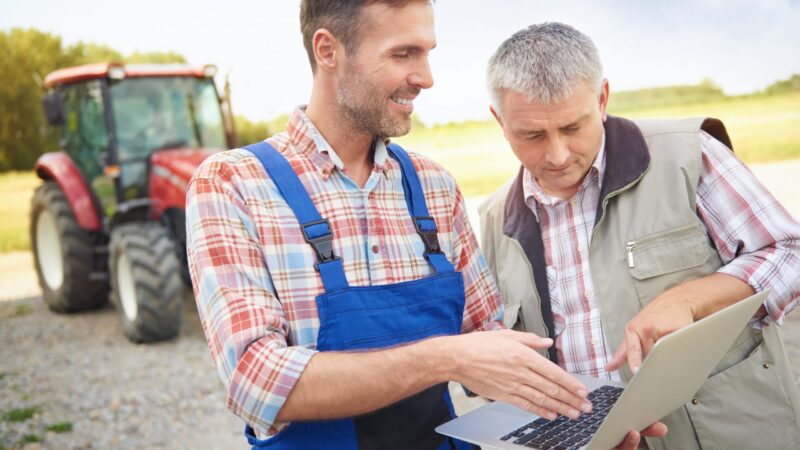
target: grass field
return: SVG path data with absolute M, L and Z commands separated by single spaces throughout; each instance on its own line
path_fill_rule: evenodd
M 614 110 L 612 93 L 610 113 L 632 118 L 709 116 L 721 119 L 727 126 L 738 155 L 748 163 L 800 158 L 800 91 L 781 95 L 726 98 L 692 105 Z M 465 196 L 487 195 L 517 173 L 519 164 L 509 149 L 500 129 L 492 120 L 488 120 L 423 128 L 417 127 L 411 134 L 396 140 L 405 148 L 425 154 L 444 165 L 456 178 Z M 33 190 L 40 184 L 34 173 L 16 173 L 0 174 L 0 253 L 29 248 L 28 225 L 28 211 Z
M 613 93 L 610 100 L 610 113 L 629 118 L 665 118 L 699 116 L 708 116 L 721 119 L 726 125 L 738 156 L 748 163 L 763 162 L 800 158 L 800 91 L 782 95 L 723 98 L 715 101 L 679 106 L 615 110 L 613 106 Z M 509 148 L 498 125 L 493 121 L 469 122 L 457 125 L 446 125 L 413 130 L 408 136 L 396 140 L 403 146 L 426 155 L 441 163 L 456 177 L 465 196 L 484 195 L 490 193 L 517 172 L 519 165 Z
M 0 174 L 0 253 L 16 250 L 24 250 L 29 248 L 28 224 L 29 218 L 29 207 L 34 190 L 41 182 L 32 171 L 29 173 L 15 172 Z

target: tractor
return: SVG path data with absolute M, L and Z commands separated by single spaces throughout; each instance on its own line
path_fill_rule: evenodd
M 32 198 L 30 229 L 33 255 L 44 302 L 55 313 L 69 313 L 99 308 L 110 299 L 119 313 L 124 333 L 133 343 L 154 342 L 174 338 L 179 333 L 183 304 L 190 286 L 186 257 L 185 196 L 188 182 L 197 166 L 212 153 L 236 146 L 227 85 L 225 99 L 221 100 L 214 82 L 216 66 L 208 65 L 198 68 L 181 65 L 125 65 L 114 63 L 99 63 L 55 70 L 44 79 L 43 107 L 49 125 L 61 127 L 60 150 L 42 155 L 35 165 L 36 174 L 43 180 Z

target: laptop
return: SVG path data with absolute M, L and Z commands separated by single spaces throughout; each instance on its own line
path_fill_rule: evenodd
M 622 442 L 629 430 L 641 430 L 664 417 L 691 399 L 767 297 L 767 290 L 734 304 L 660 339 L 653 347 L 638 371 L 628 384 L 575 375 L 590 391 L 589 397 L 593 405 L 593 412 L 583 414 L 575 421 L 561 415 L 551 421 L 503 402 L 492 402 L 437 427 L 436 432 L 488 448 L 519 450 L 529 448 L 544 450 L 587 449 L 591 450 L 612 448 Z

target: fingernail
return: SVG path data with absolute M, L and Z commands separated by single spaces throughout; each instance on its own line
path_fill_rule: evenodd
M 582 411 L 587 413 L 591 412 L 592 408 L 592 404 L 590 402 L 586 402 L 581 405 L 581 409 Z
M 633 374 L 636 374 L 638 372 L 639 368 L 638 366 L 634 366 L 633 368 L 632 366 L 632 370 Z
M 553 340 L 550 338 L 543 338 L 542 340 L 542 344 L 547 345 L 549 346 L 553 344 Z
M 578 410 L 570 408 L 568 411 L 567 415 L 571 418 L 573 419 L 577 419 L 580 415 L 580 413 Z
M 557 414 L 552 412 L 548 412 L 550 413 L 547 413 L 547 418 L 550 420 L 555 420 L 557 416 Z
M 579 389 L 577 392 L 578 396 L 583 397 L 587 397 L 588 395 L 588 391 L 585 389 Z

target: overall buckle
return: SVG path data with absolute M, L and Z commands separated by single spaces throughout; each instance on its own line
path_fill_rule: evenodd
M 416 230 L 422 240 L 425 247 L 424 256 L 427 260 L 429 254 L 442 253 L 438 239 L 438 231 L 434 219 L 430 216 L 423 216 L 419 217 L 413 217 Z
M 305 240 L 314 250 L 317 257 L 317 261 L 314 265 L 315 269 L 319 272 L 319 264 L 339 259 L 334 255 L 332 245 L 333 236 L 329 222 L 326 218 L 322 220 L 301 224 L 301 229 Z M 310 235 L 310 230 L 315 226 L 325 224 L 325 230 L 321 232 L 317 230 Z

